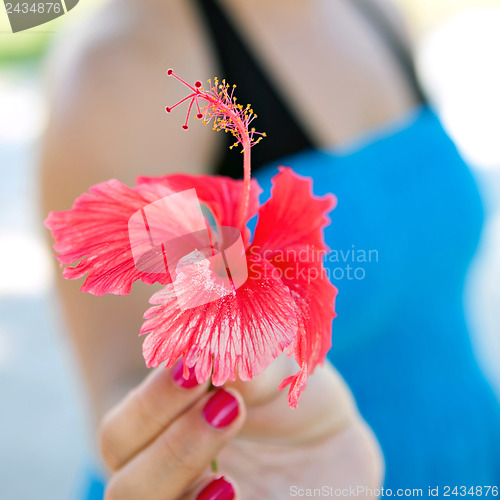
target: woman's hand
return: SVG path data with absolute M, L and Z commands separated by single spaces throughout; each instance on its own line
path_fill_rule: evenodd
M 376 441 L 357 411 L 348 390 L 340 377 L 329 364 L 317 369 L 295 410 L 288 407 L 286 390 L 277 392 L 278 383 L 294 370 L 293 362 L 282 356 L 252 382 L 227 384 L 224 388 L 208 392 L 208 384 L 198 385 L 194 379 L 183 380 L 180 363 L 170 369 L 158 368 L 104 417 L 100 434 L 102 455 L 112 473 L 106 492 L 106 500 L 232 499 L 278 499 L 306 495 L 305 489 L 322 488 L 334 497 L 336 489 L 355 488 L 359 497 L 371 497 L 369 489 L 376 489 L 380 484 L 382 473 L 382 461 Z M 217 458 L 219 473 L 211 473 L 210 462 Z

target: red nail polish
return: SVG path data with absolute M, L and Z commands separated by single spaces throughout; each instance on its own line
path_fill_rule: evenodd
M 227 426 L 235 420 L 239 413 L 239 407 L 238 400 L 231 394 L 223 389 L 219 389 L 210 398 L 203 409 L 203 414 L 205 419 L 211 426 L 219 429 Z
M 186 380 L 183 375 L 183 361 L 179 359 L 174 366 L 172 372 L 172 377 L 175 383 L 181 387 L 188 389 L 192 388 L 198 385 L 198 383 L 195 375 L 194 368 L 189 368 L 189 376 Z
M 196 500 L 233 500 L 235 497 L 235 491 L 233 485 L 229 482 L 225 480 L 223 476 L 217 479 L 216 479 L 211 482 L 200 492 L 196 498 Z

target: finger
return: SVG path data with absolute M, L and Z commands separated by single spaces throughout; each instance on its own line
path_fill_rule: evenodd
M 191 371 L 189 380 L 185 380 L 182 375 L 182 361 L 179 361 L 172 369 L 159 368 L 153 371 L 138 387 L 133 390 L 116 406 L 105 415 L 100 428 L 99 437 L 101 452 L 105 462 L 111 470 L 116 470 L 121 467 L 154 440 L 173 421 L 206 393 L 207 389 L 207 384 L 198 385 Z
M 135 500 L 147 498 L 149 500 L 173 500 L 186 493 L 190 486 L 206 469 L 211 461 L 218 453 L 236 434 L 243 424 L 245 417 L 245 410 L 242 398 L 236 391 L 220 389 L 209 393 L 169 426 L 151 445 L 136 456 L 114 475 L 109 483 L 107 492 L 108 498 L 115 500 Z
M 190 492 L 183 496 L 181 500 L 231 500 L 239 498 L 234 480 L 225 475 L 217 474 L 208 475 L 198 482 Z

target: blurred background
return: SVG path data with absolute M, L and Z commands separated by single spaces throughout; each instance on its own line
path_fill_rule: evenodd
M 91 448 L 87 419 L 81 398 L 82 388 L 58 310 L 53 283 L 51 255 L 46 243 L 42 222 L 46 215 L 39 212 L 37 196 L 37 154 L 46 116 L 43 97 L 44 59 L 61 30 L 71 30 L 71 24 L 88 14 L 105 0 L 85 0 L 63 17 L 24 32 L 12 34 L 4 7 L 0 4 L 0 478 L 2 500 L 66 500 L 74 498 Z M 448 130 L 471 165 L 483 194 L 487 217 L 481 245 L 470 273 L 465 300 L 478 356 L 495 388 L 500 392 L 500 212 L 500 0 L 396 0 L 404 13 L 415 40 L 417 68 L 424 87 Z

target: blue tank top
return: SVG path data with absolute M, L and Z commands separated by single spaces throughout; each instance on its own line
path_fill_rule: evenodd
M 338 197 L 338 207 L 331 213 L 332 222 L 324 234 L 331 251 L 324 259 L 329 275 L 339 290 L 336 308 L 339 316 L 333 321 L 333 345 L 328 357 L 349 384 L 361 413 L 377 436 L 386 462 L 385 489 L 422 488 L 424 497 L 428 496 L 428 488 L 438 488 L 442 497 L 446 486 L 492 486 L 500 483 L 500 405 L 483 375 L 474 356 L 464 315 L 463 300 L 464 279 L 480 235 L 483 217 L 481 201 L 471 174 L 433 112 L 425 106 L 392 126 L 344 150 L 307 151 L 283 159 L 280 164 L 290 166 L 299 174 L 313 178 L 315 195 L 332 192 Z M 255 175 L 264 189 L 263 201 L 269 196 L 271 178 L 276 172 L 277 163 L 261 170 Z M 87 500 L 102 500 L 103 490 L 101 478 L 90 475 Z
M 478 365 L 473 352 L 464 315 L 463 298 L 465 276 L 479 240 L 483 218 L 481 201 L 472 175 L 432 111 L 424 106 L 400 122 L 342 150 L 309 151 L 283 159 L 280 164 L 291 166 L 296 173 L 313 178 L 315 194 L 335 193 L 339 204 L 331 215 L 332 222 L 325 232 L 325 240 L 332 251 L 324 258 L 327 271 L 339 290 L 336 306 L 338 316 L 333 323 L 333 345 L 328 357 L 349 384 L 361 412 L 380 442 L 386 462 L 385 488 L 422 488 L 425 497 L 429 487 L 457 486 L 498 485 L 500 481 L 500 406 Z M 270 178 L 277 172 L 274 165 L 256 175 L 269 197 Z

